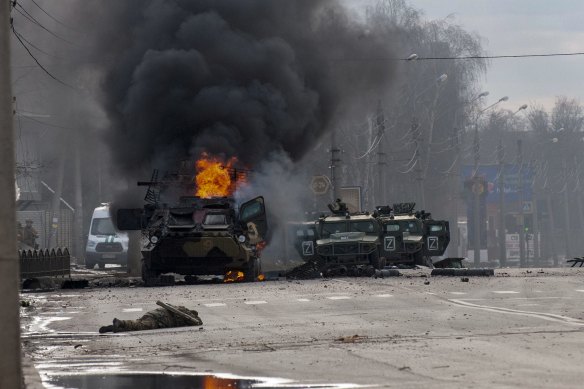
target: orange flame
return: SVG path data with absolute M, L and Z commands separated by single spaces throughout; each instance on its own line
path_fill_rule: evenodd
M 240 282 L 244 280 L 244 273 L 240 271 L 234 270 L 228 270 L 225 275 L 223 282 L 225 283 L 229 283 Z
M 239 179 L 234 179 L 233 166 L 238 160 L 234 157 L 225 162 L 216 157 L 212 157 L 205 153 L 203 153 L 200 159 L 196 163 L 196 196 L 203 198 L 222 197 L 227 197 L 232 196 L 236 188 L 236 184 Z

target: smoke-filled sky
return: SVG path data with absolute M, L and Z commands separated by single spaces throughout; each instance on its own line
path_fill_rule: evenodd
M 271 153 L 282 152 L 297 161 L 330 126 L 359 105 L 377 101 L 388 89 L 393 71 L 387 63 L 367 64 L 338 60 L 344 58 L 390 55 L 391 45 L 384 37 L 357 24 L 334 0 L 269 1 L 209 0 L 126 0 L 104 8 L 102 2 L 83 2 L 83 12 L 93 16 L 96 41 L 94 55 L 104 61 L 102 99 L 111 123 L 107 139 L 114 153 L 114 162 L 124 171 L 132 172 L 137 167 L 167 167 L 179 158 L 196 158 L 203 151 L 228 157 L 237 156 L 245 166 L 253 167 Z

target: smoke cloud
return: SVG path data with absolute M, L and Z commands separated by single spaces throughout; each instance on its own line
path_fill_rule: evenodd
M 111 124 L 107 137 L 119 172 L 135 181 L 137 169 L 174 168 L 178 159 L 196 158 L 204 151 L 227 158 L 235 156 L 247 167 L 259 166 L 269 154 L 280 153 L 293 162 L 299 160 L 331 126 L 370 103 L 375 103 L 387 89 L 393 71 L 386 61 L 363 61 L 359 59 L 391 56 L 391 48 L 384 34 L 375 34 L 332 0 L 267 1 L 263 0 L 125 0 L 104 7 L 102 2 L 83 2 L 84 10 L 91 13 L 96 23 L 95 53 L 105 65 L 102 96 Z

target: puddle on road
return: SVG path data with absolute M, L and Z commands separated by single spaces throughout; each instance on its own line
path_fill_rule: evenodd
M 142 373 L 120 373 L 118 374 L 72 375 L 50 376 L 45 378 L 44 383 L 47 389 L 154 389 L 158 388 L 181 389 L 245 389 L 250 388 L 275 389 L 294 389 L 337 388 L 356 387 L 352 385 L 305 385 L 282 379 L 252 378 L 226 378 L 213 375 L 162 374 Z

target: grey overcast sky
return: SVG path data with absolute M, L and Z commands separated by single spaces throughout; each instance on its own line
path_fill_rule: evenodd
M 483 47 L 489 55 L 539 54 L 565 52 L 584 52 L 584 0 L 407 0 L 409 4 L 415 8 L 423 10 L 425 19 L 441 19 L 453 14 L 453 22 L 462 26 L 465 30 L 476 33 L 482 38 Z M 523 104 L 537 103 L 551 109 L 556 96 L 563 95 L 577 99 L 584 104 L 584 55 L 571 57 L 508 59 L 492 59 L 482 86 L 490 92 L 489 101 L 494 101 L 507 94 L 510 99 L 500 107 L 513 110 Z M 369 2 L 368 0 L 347 0 L 355 7 L 360 7 Z

